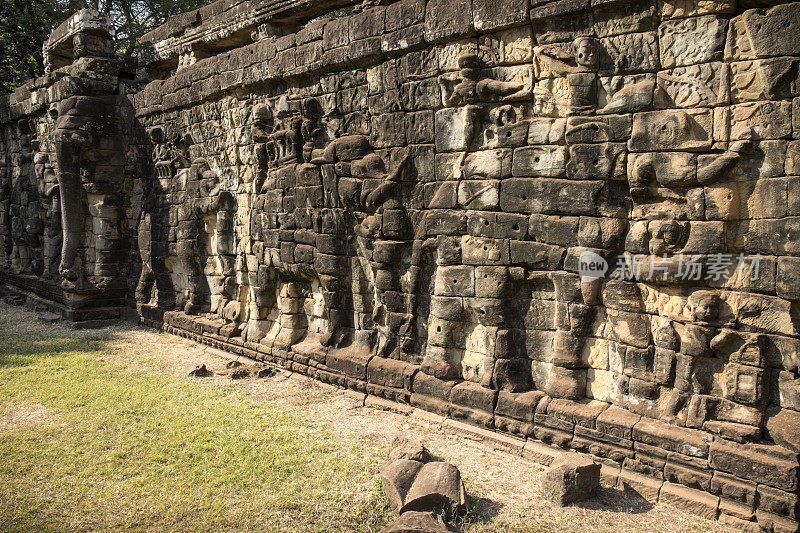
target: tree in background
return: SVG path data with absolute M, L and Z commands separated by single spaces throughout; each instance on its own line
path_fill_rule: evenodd
M 0 0 L 0 91 L 8 92 L 25 79 L 39 75 L 44 72 L 42 45 L 58 21 L 64 17 L 58 2 L 54 0 Z
M 9 92 L 26 79 L 44 74 L 44 64 L 41 47 L 55 27 L 77 10 L 88 7 L 110 16 L 116 33 L 116 48 L 118 53 L 128 55 L 134 54 L 140 37 L 145 33 L 162 24 L 171 16 L 208 4 L 212 0 L 0 0 L 0 92 Z

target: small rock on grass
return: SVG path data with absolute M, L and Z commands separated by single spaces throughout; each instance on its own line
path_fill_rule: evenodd
M 231 371 L 223 373 L 234 380 L 247 378 L 254 375 L 260 378 L 268 378 L 276 375 L 277 371 L 274 367 L 261 367 L 258 365 L 243 365 L 243 363 L 237 360 L 231 360 L 226 365 L 226 369 Z
M 205 363 L 197 366 L 192 370 L 188 374 L 189 377 L 208 377 L 213 375 L 213 371 L 207 369 Z
M 390 449 L 388 456 L 389 461 L 393 461 L 399 459 L 408 459 L 418 461 L 422 463 L 430 462 L 432 458 L 430 453 L 421 441 L 402 435 L 395 438 Z
M 242 379 L 246 378 L 250 376 L 250 369 L 245 367 L 241 368 L 238 368 L 232 371 L 229 375 L 230 378 L 235 380 Z
M 588 459 L 576 454 L 565 454 L 555 460 L 545 474 L 542 481 L 542 491 L 546 497 L 562 506 L 591 497 L 595 494 L 600 482 L 600 465 Z
M 60 321 L 62 317 L 60 314 L 47 311 L 37 311 L 37 316 L 40 320 L 51 323 L 53 322 Z
M 277 374 L 277 370 L 274 368 L 270 367 L 267 367 L 260 369 L 256 375 L 260 378 L 268 378 L 273 376 Z

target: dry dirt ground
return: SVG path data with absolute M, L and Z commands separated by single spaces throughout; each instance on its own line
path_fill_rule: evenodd
M 434 456 L 453 463 L 460 469 L 473 505 L 462 527 L 463 531 L 485 532 L 535 531 L 658 532 L 731 531 L 718 523 L 694 516 L 665 504 L 652 505 L 638 496 L 603 486 L 595 498 L 563 508 L 552 505 L 540 492 L 540 480 L 545 467 L 529 460 L 493 449 L 490 444 L 447 432 L 437 424 L 420 416 L 400 414 L 363 406 L 360 400 L 351 393 L 282 370 L 270 378 L 251 377 L 235 380 L 226 375 L 226 364 L 234 357 L 178 337 L 131 325 L 121 325 L 101 330 L 109 339 L 101 358 L 123 358 L 141 368 L 142 373 L 162 373 L 173 378 L 226 388 L 234 386 L 259 402 L 290 411 L 294 416 L 313 421 L 348 442 L 358 441 L 378 451 L 378 456 L 385 456 L 395 436 L 404 435 L 423 440 Z M 54 423 L 44 406 L 34 404 L 19 408 L 6 406 L 0 413 L 0 432 L 14 425 Z M 98 331 L 88 332 L 71 330 L 62 323 L 47 323 L 34 319 L 33 313 L 0 303 L 0 314 L 30 315 L 30 335 L 36 335 L 38 331 L 72 336 L 97 335 Z M 187 372 L 201 363 L 217 373 L 213 377 L 187 378 Z M 253 364 L 250 360 L 240 359 L 245 364 Z M 379 464 L 374 465 L 376 478 Z

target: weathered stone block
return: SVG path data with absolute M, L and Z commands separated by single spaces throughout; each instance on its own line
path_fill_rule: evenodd
M 426 3 L 425 24 L 426 30 L 425 35 L 427 42 L 433 42 L 448 38 L 456 38 L 466 36 L 474 31 L 471 0 L 459 0 L 452 2 L 441 0 L 433 0 Z
M 798 445 L 800 434 L 800 414 L 796 411 L 789 409 L 781 409 L 776 406 L 770 406 L 766 412 L 766 416 L 765 428 L 769 437 L 777 444 L 795 452 L 800 451 L 800 445 Z
M 605 74 L 629 74 L 658 71 L 660 65 L 659 60 L 659 39 L 656 32 L 645 32 L 641 33 L 624 34 L 601 39 L 601 46 L 603 51 L 600 56 L 599 71 Z
M 710 488 L 713 471 L 709 466 L 707 460 L 701 460 L 673 452 L 667 455 L 667 460 L 664 469 L 664 476 L 667 481 L 708 492 Z
M 555 461 L 545 473 L 542 484 L 542 491 L 546 496 L 562 506 L 593 496 L 599 486 L 600 478 L 600 465 L 575 454 L 568 454 Z
M 464 381 L 453 387 L 450 393 L 450 415 L 457 420 L 463 420 L 483 427 L 494 428 L 494 417 L 493 413 L 497 392 L 483 387 L 479 384 L 468 381 Z
M 475 29 L 481 32 L 488 32 L 528 21 L 528 3 L 524 0 L 515 0 L 500 3 L 487 0 L 472 0 L 472 6 Z
M 788 3 L 768 10 L 762 9 L 749 10 L 731 20 L 725 52 L 726 58 L 735 59 L 753 59 L 765 57 L 786 56 L 795 56 L 800 55 L 800 49 L 792 40 L 776 39 L 777 34 L 791 34 L 795 31 L 800 30 L 799 13 L 797 3 Z
M 633 439 L 640 442 L 693 457 L 707 458 L 712 440 L 710 435 L 694 430 L 685 429 L 648 419 L 643 418 L 633 427 Z
M 800 72 L 798 68 L 798 59 L 782 57 L 768 59 L 744 61 L 731 63 L 730 83 L 731 87 L 731 98 L 733 102 L 758 101 L 793 97 L 800 95 Z
M 680 508 L 689 510 L 692 514 L 696 514 L 713 520 L 717 518 L 719 503 L 719 498 L 704 492 L 674 484 L 669 482 L 665 482 L 659 495 L 659 500 L 673 505 Z
M 761 510 L 757 510 L 756 515 L 758 523 L 762 531 L 765 530 L 772 531 L 776 533 L 779 532 L 793 533 L 797 531 L 798 527 L 797 521 L 784 518 Z
M 401 514 L 407 511 L 429 511 L 451 513 L 463 512 L 467 502 L 466 495 L 458 469 L 451 464 L 442 462 L 423 463 L 406 459 L 400 459 L 384 466 L 381 470 L 381 476 L 385 493 L 392 507 Z
M 650 2 L 644 1 L 639 1 L 621 4 L 613 2 L 607 5 L 603 2 L 593 2 L 594 12 L 594 28 L 598 37 L 620 34 L 627 34 L 655 29 L 659 24 L 658 6 Z
M 653 478 L 648 476 L 627 470 L 623 468 L 618 478 L 617 487 L 622 490 L 635 492 L 648 501 L 653 503 L 658 500 L 660 490 L 664 482 L 662 480 Z
M 495 417 L 495 425 L 499 430 L 520 435 L 533 436 L 534 416 L 537 405 L 545 394 L 540 391 L 532 391 L 521 393 L 513 393 L 501 390 L 498 394 L 497 403 L 494 411 Z
M 710 460 L 713 467 L 746 479 L 788 491 L 797 490 L 798 482 L 798 468 L 797 455 L 777 447 L 764 446 L 752 444 L 738 444 L 715 439 L 710 448 Z
M 412 406 L 417 407 L 440 414 L 443 416 L 449 416 L 449 394 L 455 383 L 451 381 L 445 381 L 438 379 L 423 372 L 418 372 L 414 377 L 412 385 L 412 394 L 410 400 Z
M 765 485 L 758 486 L 759 508 L 767 512 L 792 519 L 797 521 L 798 515 L 798 495 L 772 488 Z
M 462 151 L 471 148 L 472 140 L 474 136 L 474 130 L 475 126 L 473 122 L 472 111 L 470 107 L 465 107 L 461 108 L 447 108 L 436 111 L 435 126 L 435 142 L 437 151 Z
M 723 18 L 712 15 L 701 16 L 663 22 L 659 28 L 659 41 L 662 66 L 667 68 L 685 65 L 702 63 L 722 59 L 727 27 L 727 21 Z
M 734 11 L 736 6 L 734 2 L 730 0 L 701 0 L 697 1 L 677 0 L 665 0 L 660 4 L 661 14 L 664 18 L 680 18 L 711 13 L 730 13 Z
M 566 151 L 564 147 L 554 146 L 546 147 L 541 146 L 535 147 L 520 148 L 515 150 L 512 163 L 512 176 L 538 177 L 560 177 L 566 175 Z
M 680 110 L 666 110 L 657 112 L 639 113 L 634 116 L 632 137 L 628 143 L 629 149 L 633 151 L 675 150 L 696 151 L 711 148 L 712 116 L 709 111 L 701 110 L 694 110 L 687 112 Z

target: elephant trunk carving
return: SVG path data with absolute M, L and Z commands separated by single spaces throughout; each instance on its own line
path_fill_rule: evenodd
M 55 159 L 60 197 L 63 239 L 59 269 L 64 289 L 79 291 L 89 289 L 85 261 L 85 241 L 86 221 L 88 214 L 86 193 L 95 193 L 95 210 L 102 226 L 111 228 L 106 235 L 96 236 L 105 238 L 113 245 L 115 238 L 116 209 L 113 205 L 115 184 L 109 183 L 106 176 L 97 176 L 94 170 L 97 161 L 102 161 L 105 166 L 113 168 L 120 151 L 116 145 L 116 121 L 113 97 L 74 96 L 65 100 L 60 104 L 55 125 Z M 114 250 L 99 245 L 99 238 L 96 244 L 96 258 L 95 273 L 104 276 L 115 273 L 105 258 Z
M 60 266 L 59 271 L 64 280 L 80 288 L 82 276 L 80 260 L 82 249 L 82 234 L 84 227 L 84 208 L 82 200 L 80 177 L 77 159 L 77 142 L 65 134 L 56 141 L 56 157 L 58 169 L 58 178 L 61 206 L 62 230 L 63 234 Z

